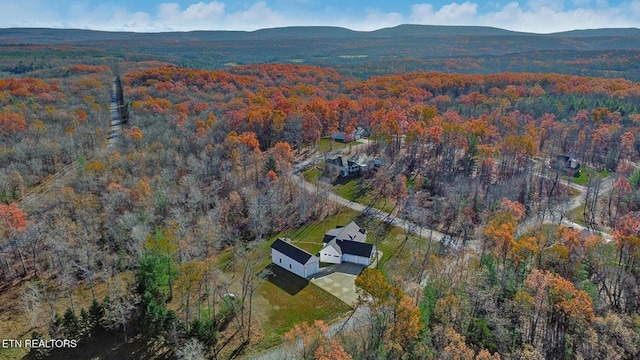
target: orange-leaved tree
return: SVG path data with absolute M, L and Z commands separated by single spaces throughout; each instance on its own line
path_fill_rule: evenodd
M 2 204 L 0 206 L 0 245 L 4 245 L 4 240 L 9 240 L 17 235 L 17 234 L 25 231 L 27 227 L 27 216 L 14 202 L 8 205 Z M 4 251 L 0 251 L 2 258 L 3 275 L 5 275 L 12 272 L 11 267 Z M 21 252 L 19 246 L 15 245 L 15 249 L 21 261 L 23 269 L 23 273 L 26 274 L 26 266 Z

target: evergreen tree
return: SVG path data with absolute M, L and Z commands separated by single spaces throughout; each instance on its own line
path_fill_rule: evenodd
M 92 303 L 88 311 L 88 327 L 89 331 L 94 331 L 97 327 L 101 325 L 101 322 L 105 314 L 104 310 L 104 306 L 95 299 L 93 299 Z
M 64 337 L 68 339 L 79 339 L 81 332 L 81 327 L 77 317 L 71 308 L 67 308 L 62 318 L 62 324 Z
M 273 156 L 271 155 L 269 155 L 266 162 L 264 166 L 264 174 L 266 174 L 270 171 L 276 172 L 277 164 L 277 163 Z

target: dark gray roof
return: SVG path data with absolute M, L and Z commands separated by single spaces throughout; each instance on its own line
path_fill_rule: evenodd
M 374 245 L 366 243 L 356 241 L 342 240 L 335 240 L 337 245 L 339 246 L 343 254 L 353 255 L 365 257 L 370 257 L 373 250 Z
M 342 156 L 338 156 L 334 158 L 327 159 L 326 162 L 329 163 L 337 165 L 341 167 L 343 166 L 343 160 Z
M 306 264 L 313 256 L 313 255 L 282 239 L 283 238 L 277 238 L 271 246 L 271 248 L 276 250 L 292 259 L 301 264 Z

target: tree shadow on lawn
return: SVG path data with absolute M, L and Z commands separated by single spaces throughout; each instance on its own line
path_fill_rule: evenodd
M 355 174 L 351 174 L 347 176 L 339 176 L 334 179 L 330 184 L 334 186 L 339 185 L 344 185 L 348 183 L 353 180 L 355 180 L 361 177 L 361 175 L 359 172 Z
M 266 280 L 289 294 L 293 296 L 300 292 L 302 290 L 308 285 L 309 281 L 290 272 L 274 264 L 270 264 L 265 269 L 269 271 Z

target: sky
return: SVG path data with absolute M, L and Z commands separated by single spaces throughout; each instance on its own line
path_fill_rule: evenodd
M 152 32 L 206 30 L 251 30 L 288 26 L 338 26 L 361 31 L 367 31 L 404 24 L 451 25 L 476 25 L 497 27 L 510 30 L 540 33 L 548 33 L 578 29 L 640 27 L 640 0 L 492 0 L 488 1 L 472 0 L 365 0 L 246 0 L 242 1 L 222 0 L 209 1 L 185 0 L 111 0 L 107 1 L 91 0 L 3 0 L 0 15 L 0 28 L 25 27 L 75 28 L 114 31 Z

